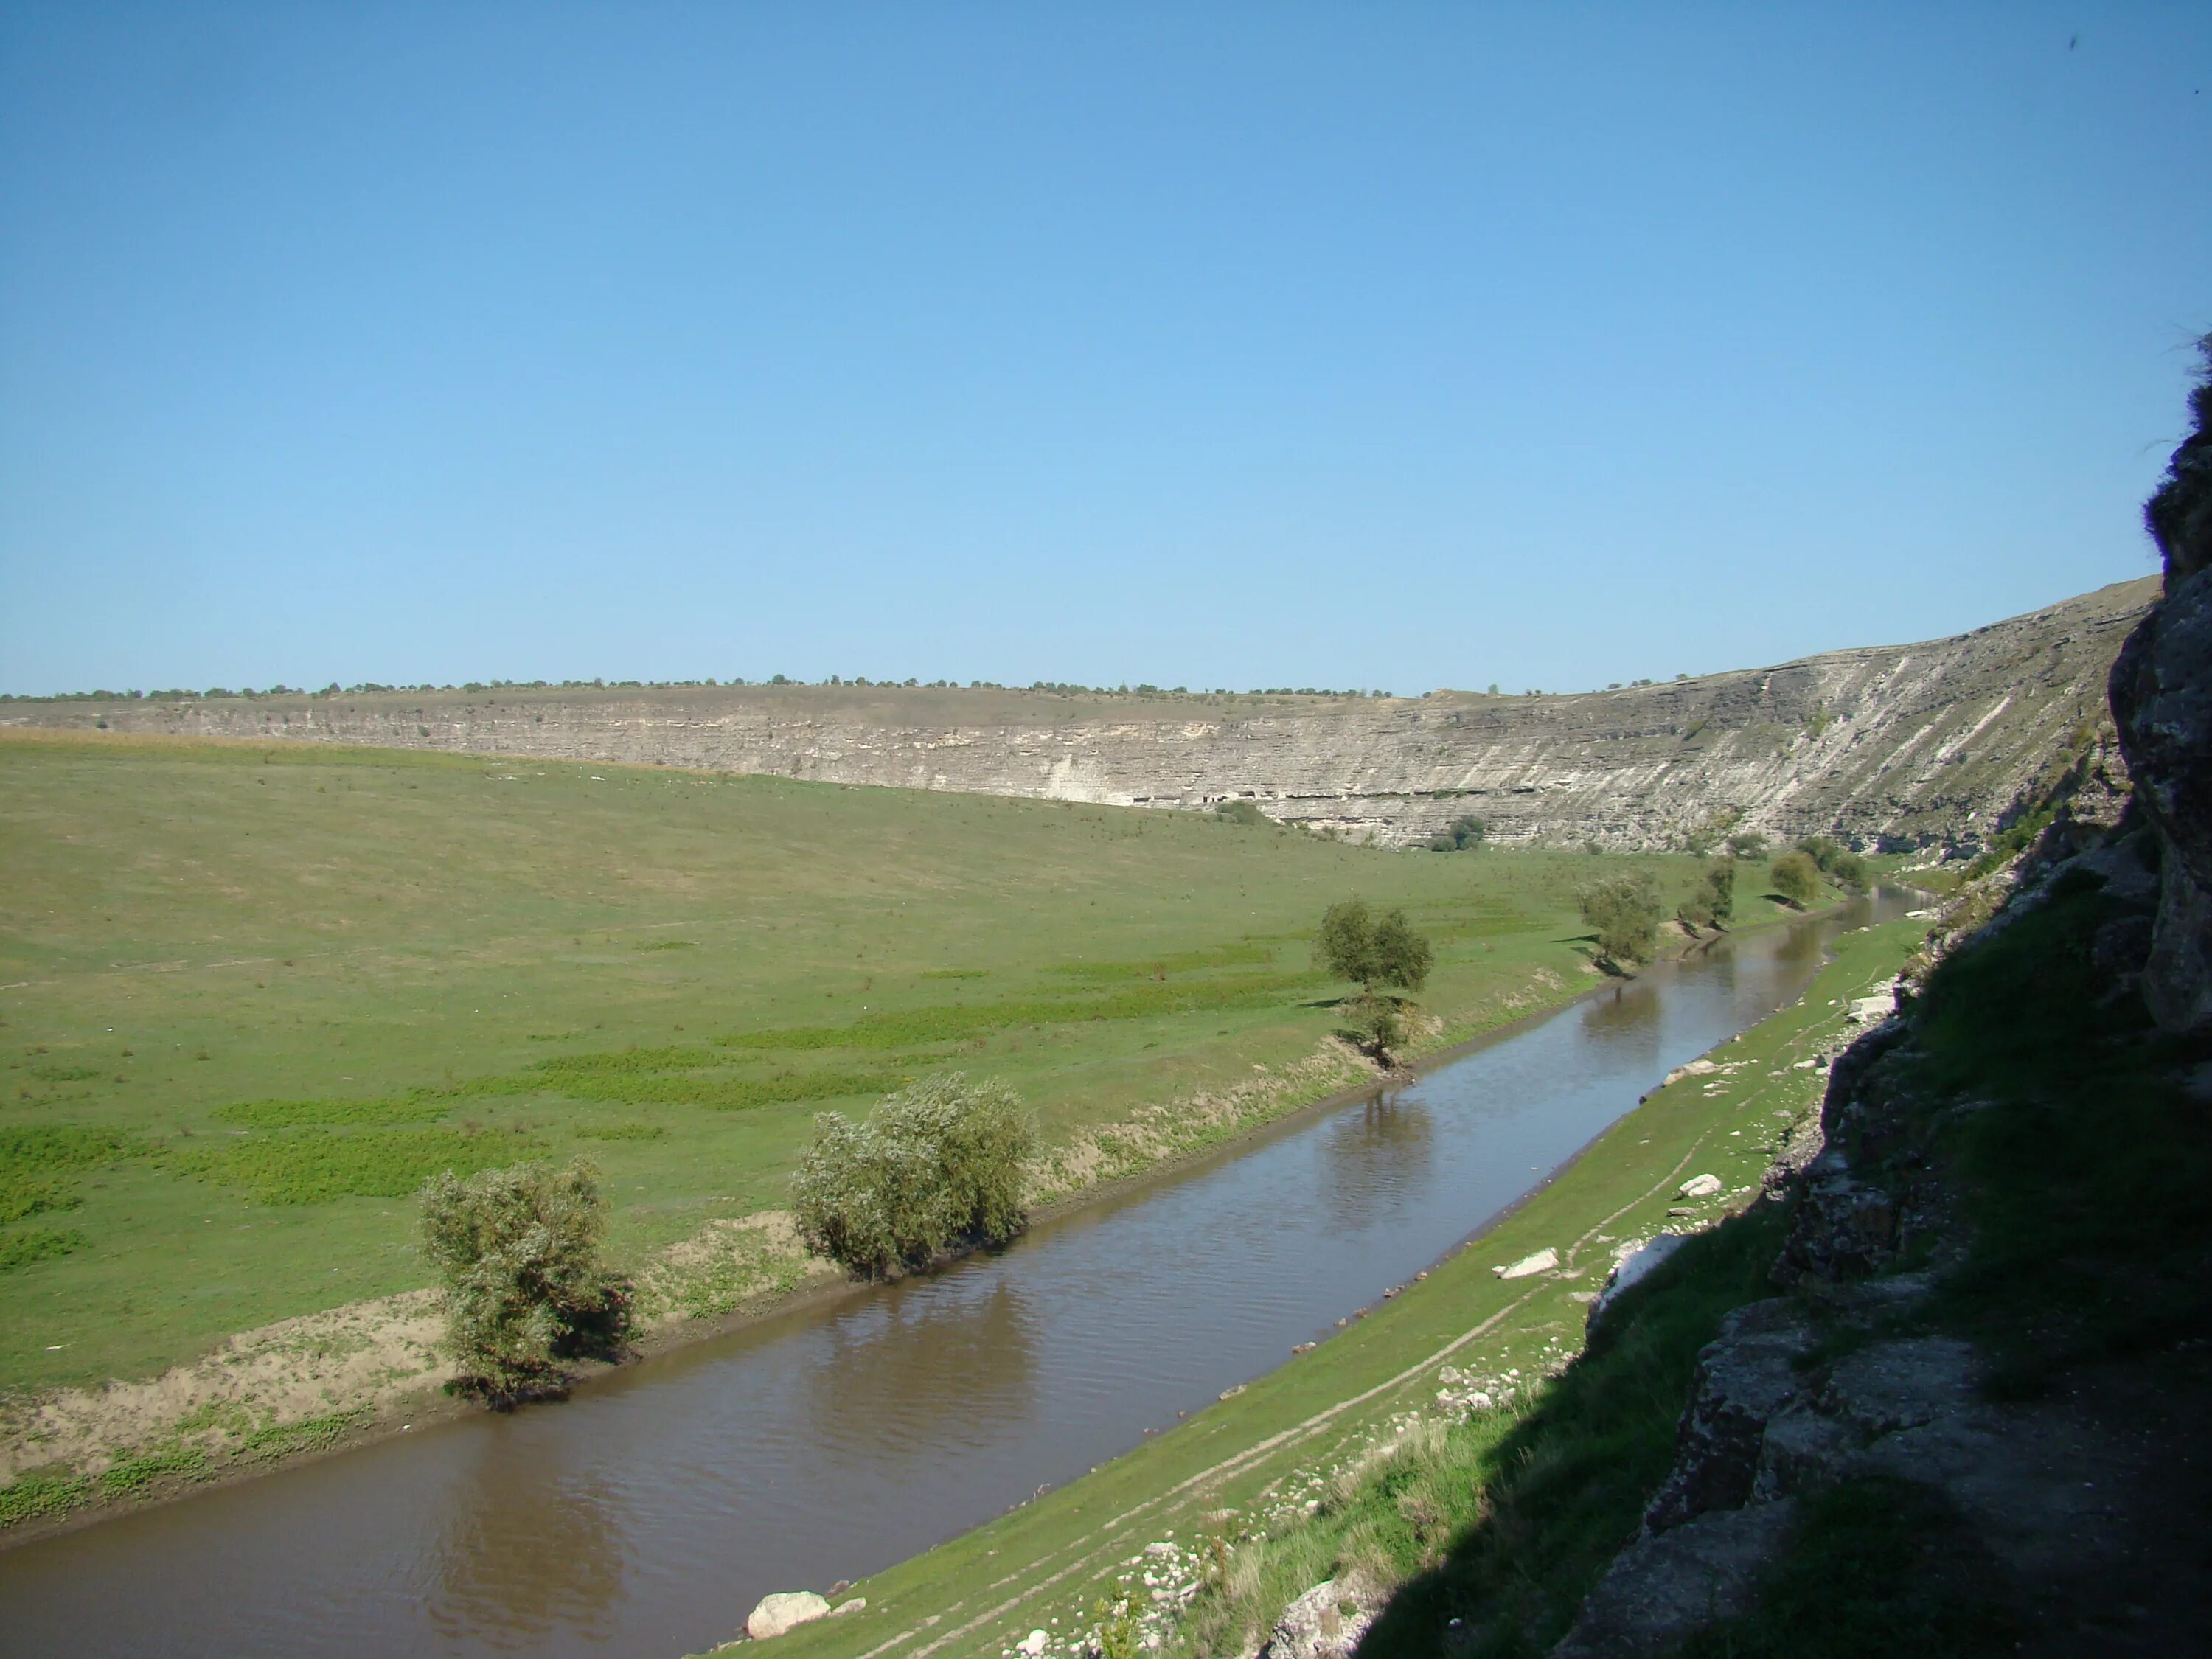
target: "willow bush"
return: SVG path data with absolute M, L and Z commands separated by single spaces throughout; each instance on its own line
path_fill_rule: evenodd
M 975 1082 L 957 1072 L 921 1079 L 884 1097 L 866 1120 L 856 1124 L 836 1111 L 817 1115 L 815 1138 L 792 1180 L 793 1209 L 806 1249 L 860 1274 L 879 1275 L 924 1265 L 956 1246 L 1001 1242 L 1025 1226 L 1024 1165 L 1035 1144 L 1035 1125 L 1019 1097 L 1001 1082 Z
M 428 1182 L 422 1191 L 423 1243 L 441 1277 L 447 1324 L 447 1351 L 457 1365 L 456 1387 L 503 1408 L 533 1395 L 559 1392 L 562 1359 L 610 1352 L 619 1343 L 628 1311 L 628 1290 L 603 1271 L 598 1256 L 606 1225 L 606 1207 L 592 1165 L 579 1158 L 564 1165 L 535 1163 L 459 1176 L 449 1170 Z

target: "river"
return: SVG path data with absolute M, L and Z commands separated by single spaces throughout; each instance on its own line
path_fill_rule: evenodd
M 608 1376 L 559 1405 L 458 1420 L 0 1553 L 0 1654 L 314 1658 L 394 1654 L 600 1656 L 668 1659 L 729 1638 L 761 1594 L 865 1577 L 1085 1472 L 1255 1376 L 1453 1249 L 1628 1110 L 1666 1073 L 1785 1004 L 1812 977 L 1838 928 L 1899 914 L 1916 900 L 1888 891 L 1846 912 L 1736 938 L 1472 1047 L 1416 1080 L 1291 1121 L 1202 1162 L 1044 1224 L 1003 1251 L 784 1315 Z

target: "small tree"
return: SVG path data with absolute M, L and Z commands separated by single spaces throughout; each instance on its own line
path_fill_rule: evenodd
M 1215 809 L 1215 815 L 1221 819 L 1248 827 L 1267 827 L 1273 823 L 1252 801 L 1243 799 L 1231 799 L 1221 802 Z
M 1486 826 L 1482 820 L 1469 815 L 1463 815 L 1454 819 L 1442 833 L 1430 839 L 1426 845 L 1430 850 L 1443 852 L 1467 850 L 1479 847 L 1486 836 Z
M 1618 969 L 1649 960 L 1653 953 L 1657 924 L 1664 912 L 1655 882 L 1646 872 L 1590 884 L 1578 891 L 1577 897 L 1583 921 L 1595 934 L 1601 960 Z
M 432 1178 L 422 1192 L 423 1247 L 443 1282 L 447 1352 L 457 1364 L 457 1384 L 503 1410 L 534 1393 L 558 1391 L 562 1359 L 610 1352 L 618 1344 L 627 1316 L 628 1291 L 601 1271 L 597 1255 L 605 1226 L 605 1207 L 592 1166 L 579 1159 L 562 1167 L 541 1163 L 484 1170 L 463 1179 L 450 1171 Z
M 1395 908 L 1372 917 L 1364 902 L 1355 898 L 1331 906 L 1324 915 L 1313 951 L 1316 963 L 1339 978 L 1357 981 L 1371 999 L 1377 985 L 1394 986 L 1413 993 L 1420 989 L 1433 966 L 1433 951 L 1425 938 L 1413 929 L 1402 908 Z
M 817 1115 L 815 1139 L 792 1179 L 793 1207 L 806 1249 L 860 1274 L 877 1275 L 924 1265 L 956 1245 L 1002 1242 L 1026 1226 L 1024 1165 L 1034 1146 L 1034 1125 L 1018 1096 L 1000 1082 L 972 1083 L 957 1073 L 923 1079 L 884 1098 L 866 1120 L 856 1125 L 836 1111 Z
M 1802 908 L 1817 897 L 1820 890 L 1820 870 L 1814 858 L 1802 851 L 1794 851 L 1776 860 L 1772 867 L 1771 877 L 1776 891 L 1786 900 Z
M 1796 842 L 1796 850 L 1811 858 L 1820 872 L 1850 891 L 1863 891 L 1868 883 L 1868 869 L 1860 855 L 1823 836 L 1808 836 Z
M 1735 870 L 1733 860 L 1723 859 L 1706 866 L 1694 890 L 1678 908 L 1677 918 L 1692 928 L 1714 926 L 1726 922 L 1732 915 Z
M 1730 856 L 1738 860 L 1755 860 L 1764 856 L 1768 848 L 1767 837 L 1755 830 L 1729 835 L 1726 843 Z

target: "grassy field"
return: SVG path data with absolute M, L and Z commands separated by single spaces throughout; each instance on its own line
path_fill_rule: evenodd
M 1283 1606 L 1324 1578 L 1354 1572 L 1373 1586 L 1407 1585 L 1391 1626 L 1368 1638 L 1378 1652 L 1436 1652 L 1449 1606 L 1462 1595 L 1509 1598 L 1529 1638 L 1511 1652 L 1542 1653 L 1636 1523 L 1646 1495 L 1673 1460 L 1676 1423 L 1696 1354 L 1728 1308 L 1761 1295 L 1775 1240 L 1771 1218 L 1703 1232 L 1660 1273 L 1605 1362 L 1548 1382 L 1581 1347 L 1589 1294 L 1603 1282 L 1617 1245 L 1685 1224 L 1679 1185 L 1697 1172 L 1718 1176 L 1723 1194 L 1690 1206 L 1692 1226 L 1742 1207 L 1787 1129 L 1817 1107 L 1825 1077 L 1800 1063 L 1847 1040 L 1846 1005 L 1892 976 L 1926 929 L 1908 920 L 1848 934 L 1803 1000 L 1712 1053 L 1720 1068 L 1660 1089 L 1510 1217 L 1342 1334 L 1116 1462 L 994 1522 L 852 1587 L 866 1609 L 779 1638 L 785 1659 L 867 1654 L 900 1659 L 1002 1656 L 1036 1629 L 1054 1659 L 1085 1650 L 1246 1653 Z M 1507 1281 L 1492 1270 L 1549 1248 L 1563 1258 L 1560 1272 Z M 1184 1584 L 1200 1589 L 1179 1616 L 1163 1614 Z
M 1671 894 L 1687 890 L 1693 863 L 1542 853 L 1388 854 L 1190 815 L 590 764 L 532 763 L 304 745 L 9 732 L 0 746 L 0 1392 L 149 1375 L 201 1352 L 225 1334 L 422 1285 L 410 1196 L 428 1171 L 587 1152 L 606 1173 L 617 1255 L 635 1263 L 721 1219 L 774 1207 L 817 1109 L 857 1109 L 905 1077 L 953 1065 L 1006 1079 L 1036 1105 L 1048 1146 L 1310 1057 L 1336 1022 L 1306 942 L 1323 906 L 1350 893 L 1407 908 L 1437 945 L 1430 1043 L 1468 1034 L 1590 982 L 1571 894 L 1597 870 L 1648 864 Z M 1739 888 L 1746 920 L 1772 913 L 1752 873 Z

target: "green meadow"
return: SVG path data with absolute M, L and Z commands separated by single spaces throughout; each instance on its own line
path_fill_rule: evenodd
M 1595 859 L 1580 852 L 1387 853 L 1188 814 L 593 764 L 15 731 L 0 743 L 0 1390 L 151 1375 L 239 1329 L 423 1285 L 411 1198 L 427 1173 L 586 1152 L 605 1173 L 617 1257 L 634 1263 L 718 1220 L 775 1207 L 817 1109 L 859 1110 L 909 1076 L 953 1066 L 1006 1079 L 1036 1107 L 1046 1145 L 1310 1056 L 1338 1022 L 1307 944 L 1322 908 L 1350 894 L 1407 908 L 1437 945 L 1430 1044 L 1453 1040 L 1591 983 L 1572 893 L 1598 869 L 1645 865 L 1679 897 L 1697 868 L 1688 858 Z M 1771 911 L 1744 880 L 1739 917 Z

